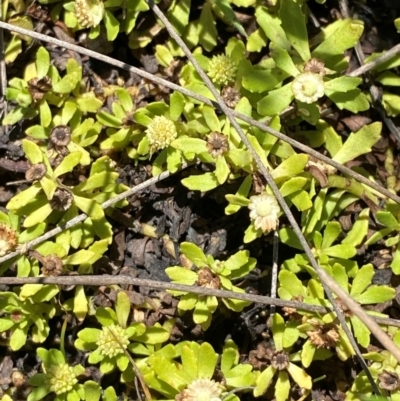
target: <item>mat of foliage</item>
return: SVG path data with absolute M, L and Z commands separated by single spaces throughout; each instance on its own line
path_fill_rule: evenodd
M 5 74 L 1 78 L 5 95 L 0 104 L 0 272 L 2 276 L 122 275 L 269 296 L 275 283 L 279 298 L 329 307 L 323 287 L 268 185 L 226 116 L 213 107 L 144 78 L 58 46 L 4 30 L 3 35 Z M 179 291 L 157 291 L 135 286 L 64 286 L 33 284 L 0 287 L 0 400 L 114 401 L 119 400 L 235 401 L 242 400 L 371 400 L 373 389 L 334 313 L 320 314 L 288 308 L 272 308 L 236 299 L 225 299 Z M 366 62 L 373 61 L 400 41 L 400 4 L 392 0 L 349 2 L 350 19 L 343 16 L 347 0 L 317 0 L 162 0 L 157 4 L 186 43 L 229 107 L 260 121 L 344 165 L 395 193 L 399 192 L 399 144 L 395 129 L 400 111 L 400 56 L 396 55 L 358 78 L 345 75 L 359 67 L 355 48 L 364 53 Z M 371 188 L 250 124 L 239 121 L 250 143 L 270 172 L 297 220 L 319 264 L 372 315 L 399 319 L 400 229 L 400 206 Z M 2 20 L 108 55 L 213 100 L 211 92 L 144 0 L 12 0 L 0 2 Z M 400 401 L 400 364 L 378 344 L 359 318 L 342 309 L 382 396 Z M 103 210 L 100 204 L 167 170 L 171 176 Z M 26 244 L 85 212 L 85 221 L 27 249 Z M 381 326 L 399 347 L 400 333 L 396 326 Z M 277 261 L 279 268 L 277 278 L 270 272 Z M 1 259 L 17 249 L 20 256 Z M 379 96 L 370 95 L 371 84 Z

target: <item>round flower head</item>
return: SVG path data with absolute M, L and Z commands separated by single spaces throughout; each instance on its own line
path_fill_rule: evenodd
M 180 392 L 175 398 L 176 401 L 221 401 L 220 396 L 222 392 L 220 385 L 213 380 L 205 379 L 197 379 L 188 385 L 187 388 Z
M 12 228 L 5 224 L 1 223 L 0 224 L 0 256 L 3 256 L 14 249 L 16 247 L 17 243 L 17 234 Z
M 316 101 L 324 95 L 324 84 L 322 76 L 316 73 L 310 72 L 304 72 L 296 76 L 292 84 L 292 91 L 296 99 L 302 102 L 310 104 Z
M 103 327 L 98 339 L 97 344 L 99 348 L 99 352 L 104 356 L 109 357 L 113 357 L 124 352 L 120 345 L 125 349 L 129 344 L 129 338 L 127 333 L 125 329 L 118 325 L 113 324 L 113 325 Z
M 278 220 L 278 214 L 280 210 L 277 200 L 274 196 L 266 193 L 261 194 L 250 197 L 250 202 L 249 206 L 250 212 L 250 218 L 254 223 L 254 225 L 257 230 L 260 229 L 264 232 L 269 232 L 276 229 Z
M 73 387 L 78 381 L 72 367 L 65 363 L 66 364 L 60 365 L 52 365 L 47 371 L 46 377 L 50 390 L 58 395 L 71 391 Z
M 103 18 L 105 10 L 103 1 L 99 0 L 75 0 L 75 13 L 78 21 L 81 26 L 86 28 L 95 27 L 100 24 L 100 23 Z
M 150 145 L 152 152 L 168 147 L 173 140 L 177 138 L 177 131 L 175 125 L 172 121 L 167 118 L 163 116 L 156 116 L 152 121 L 147 128 L 146 132 Z
M 234 61 L 227 56 L 222 54 L 223 55 L 218 55 L 213 57 L 210 62 L 208 68 L 208 75 L 215 84 L 222 85 L 227 85 L 235 81 L 237 70 L 237 66 Z

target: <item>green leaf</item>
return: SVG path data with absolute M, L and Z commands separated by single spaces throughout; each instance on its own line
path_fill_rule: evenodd
M 101 394 L 101 388 L 99 384 L 91 380 L 84 382 L 85 401 L 99 401 Z
M 247 38 L 248 36 L 245 31 L 243 27 L 240 23 L 228 1 L 224 0 L 216 0 L 216 4 L 220 9 L 231 25 L 234 26 L 237 31 L 243 36 Z
M 281 2 L 279 13 L 281 19 L 282 27 L 286 35 L 292 46 L 296 49 L 303 61 L 308 61 L 311 57 L 309 47 L 308 37 L 305 19 L 305 16 L 299 4 L 293 0 L 286 0 Z
M 10 338 L 10 348 L 14 351 L 16 351 L 20 349 L 26 344 L 27 338 L 27 334 L 29 326 L 30 325 L 28 325 L 23 328 L 19 327 L 15 328 Z
M 217 43 L 217 38 L 218 32 L 215 25 L 216 25 L 213 14 L 212 15 L 211 7 L 210 3 L 206 3 L 203 4 L 201 13 L 199 21 L 199 43 L 203 46 L 205 50 L 209 52 L 213 50 Z
M 207 173 L 200 175 L 192 176 L 185 178 L 181 181 L 184 186 L 191 190 L 196 190 L 204 192 L 214 189 L 220 185 L 217 178 L 214 173 Z
M 277 351 L 282 351 L 283 349 L 283 335 L 285 327 L 285 323 L 283 318 L 282 317 L 282 316 L 277 313 L 276 312 L 273 316 L 272 330 L 275 347 Z
M 340 150 L 334 155 L 333 160 L 334 160 L 342 164 L 355 159 L 357 157 L 363 154 L 371 152 L 372 146 L 380 140 L 381 134 L 382 125 L 380 122 L 376 122 L 371 124 L 363 126 L 359 131 L 350 135 Z
M 50 56 L 48 52 L 45 48 L 41 46 L 38 50 L 36 54 L 36 64 L 37 78 L 40 79 L 46 76 L 50 67 Z
M 49 203 L 45 203 L 45 204 L 39 207 L 27 216 L 24 221 L 23 226 L 27 228 L 32 227 L 47 219 L 47 218 L 52 212 L 53 211 L 51 206 Z
M 321 247 L 323 249 L 330 247 L 340 234 L 342 230 L 341 225 L 339 222 L 332 221 L 327 223 L 324 233 L 323 239 Z
M 377 211 L 376 214 L 376 218 L 379 222 L 385 226 L 396 230 L 399 228 L 399 224 L 397 220 L 393 215 L 393 214 L 388 211 Z
M 301 368 L 290 362 L 288 368 L 287 366 L 287 370 L 295 382 L 302 388 L 309 390 L 312 388 L 312 378 Z
M 305 298 L 306 295 L 305 290 L 301 282 L 293 272 L 286 270 L 282 270 L 279 274 L 279 278 L 280 286 L 283 287 L 291 294 L 292 298 L 294 297 L 298 297 Z
M 198 370 L 198 378 L 211 379 L 213 376 L 216 365 L 217 364 L 218 356 L 215 352 L 212 346 L 206 342 L 203 342 L 200 346 L 198 352 L 197 358 Z
M 51 123 L 52 119 L 52 115 L 51 110 L 46 100 L 43 99 L 39 104 L 40 123 L 42 127 L 48 128 Z
M 221 185 L 226 182 L 230 173 L 230 169 L 227 163 L 225 158 L 222 156 L 218 156 L 216 162 L 216 168 L 214 174 L 218 181 Z
M 118 324 L 123 328 L 126 328 L 127 323 L 131 308 L 131 304 L 128 296 L 125 292 L 121 291 L 117 293 L 117 301 L 115 307 L 116 312 L 118 320 Z
M 367 97 L 358 89 L 351 90 L 347 92 L 336 92 L 326 91 L 325 93 L 341 110 L 346 109 L 353 112 L 353 113 L 357 113 L 361 111 L 365 111 L 369 109 L 370 105 Z
M 35 388 L 30 392 L 28 396 L 27 401 L 37 401 L 41 400 L 47 396 L 50 392 L 50 387 L 46 386 L 41 386 L 36 388 Z
M 77 207 L 81 210 L 87 215 L 91 217 L 93 220 L 97 220 L 101 219 L 104 215 L 104 211 L 103 210 L 99 204 L 93 200 L 82 197 L 75 195 L 74 196 L 74 201 Z
M 78 265 L 84 263 L 95 255 L 94 252 L 83 249 L 82 249 L 77 252 L 73 254 L 68 256 L 65 260 L 64 263 L 68 265 L 70 264 L 73 265 Z
M 282 72 L 277 69 L 272 70 L 266 69 L 262 69 L 256 66 L 255 66 L 245 72 L 242 77 L 242 86 L 246 89 L 253 93 L 262 93 L 266 91 L 270 91 L 276 87 L 279 83 L 282 76 Z
M 81 285 L 77 285 L 75 289 L 75 292 L 73 300 L 73 312 L 79 322 L 81 322 L 85 319 L 89 309 L 88 302 L 88 301 L 85 294 L 85 290 L 83 286 Z
M 367 208 L 362 210 L 359 215 L 356 221 L 346 237 L 342 242 L 343 243 L 352 245 L 357 246 L 361 245 L 364 239 L 368 235 L 369 221 L 369 209 Z
M 257 397 L 263 395 L 268 388 L 276 371 L 276 369 L 275 369 L 270 365 L 258 376 L 255 389 L 253 391 L 254 396 Z
M 294 97 L 292 90 L 292 85 L 290 83 L 285 85 L 278 89 L 270 91 L 267 96 L 261 99 L 257 104 L 257 109 L 258 113 L 264 116 L 272 116 L 281 113 L 285 108 L 289 106 Z
M 103 401 L 117 401 L 118 398 L 114 388 L 112 386 L 108 386 L 103 392 Z
M 355 296 L 356 301 L 363 305 L 366 304 L 376 304 L 380 303 L 385 302 L 394 298 L 395 294 L 395 289 L 387 286 L 371 286 L 364 292 L 356 297 Z
M 362 82 L 362 78 L 353 77 L 349 77 L 343 76 L 331 80 L 324 83 L 324 86 L 325 90 L 335 92 L 347 92 L 351 90 L 356 89 L 358 85 Z
M 328 256 L 333 257 L 347 259 L 349 259 L 356 255 L 357 251 L 355 247 L 351 245 L 347 244 L 340 244 L 327 248 L 323 249 L 321 253 Z
M 78 332 L 78 338 L 82 340 L 86 343 L 93 343 L 93 344 L 97 342 L 100 334 L 101 332 L 101 330 L 93 328 L 86 328 Z
M 185 311 L 194 309 L 198 300 L 198 298 L 197 294 L 187 293 L 180 298 L 178 305 L 178 309 L 181 310 Z M 197 275 L 196 278 L 197 280 Z
M 186 102 L 184 96 L 179 92 L 175 91 L 171 94 L 170 99 L 170 116 L 171 120 L 176 122 L 179 118 L 183 111 Z
M 271 44 L 270 47 L 270 55 L 274 60 L 277 67 L 293 77 L 297 76 L 300 72 L 293 62 L 287 50 Z
M 351 316 L 350 319 L 351 321 L 354 334 L 358 342 L 362 347 L 366 348 L 369 346 L 370 342 L 370 332 L 369 330 L 360 319 L 355 316 Z
M 178 283 L 191 285 L 195 283 L 197 281 L 198 277 L 196 273 L 188 269 L 181 267 L 175 266 L 177 267 L 170 267 L 165 269 L 165 272 L 171 280 Z
M 106 28 L 107 36 L 107 40 L 111 42 L 115 40 L 119 32 L 119 23 L 118 21 L 109 10 L 105 9 L 104 19 L 104 23 Z
M 221 131 L 221 127 L 220 122 L 217 116 L 213 107 L 204 104 L 203 109 L 203 115 L 210 130 L 213 131 L 219 132 Z
M 195 245 L 195 244 L 188 242 L 183 242 L 180 248 L 182 253 L 199 268 L 208 266 L 208 261 L 206 256 L 202 250 L 202 249 Z
M 358 272 L 353 281 L 351 288 L 350 295 L 354 297 L 358 296 L 359 295 L 371 284 L 373 276 L 374 276 L 374 269 L 372 264 L 368 264 L 368 265 L 363 266 Z
M 256 15 L 257 22 L 261 27 L 265 33 L 268 38 L 279 47 L 289 51 L 291 45 L 286 36 L 284 29 L 282 29 L 281 22 L 279 18 L 269 13 L 267 7 L 257 7 L 255 15 Z
M 277 183 L 285 179 L 287 179 L 304 171 L 304 169 L 308 161 L 308 155 L 304 154 L 294 154 L 287 159 L 283 161 L 280 165 L 271 172 L 271 175 Z
M 346 50 L 355 46 L 363 33 L 364 27 L 362 21 L 349 19 L 344 19 L 339 22 L 333 24 L 325 28 L 326 38 L 312 53 L 312 57 L 319 59 L 324 60 L 328 67 L 332 66 L 333 56 L 339 55 L 343 55 Z
M 185 153 L 191 153 L 198 154 L 206 152 L 208 152 L 207 144 L 204 140 L 197 138 L 192 138 L 185 135 L 183 135 L 173 141 L 170 145 L 172 147 L 181 151 Z
M 2 125 L 14 125 L 23 118 L 27 111 L 27 109 L 21 106 L 16 106 L 15 108 L 10 111 L 2 121 Z
M 246 50 L 249 52 L 259 52 L 263 49 L 262 48 L 266 46 L 267 42 L 267 38 L 263 30 L 259 28 L 258 29 L 249 35 L 246 45 Z
M 133 109 L 133 102 L 131 96 L 126 89 L 122 89 L 122 88 L 116 90 L 116 94 L 123 108 L 126 113 L 131 112 Z
M 72 73 L 72 74 L 65 75 L 60 81 L 53 85 L 53 91 L 56 93 L 64 94 L 68 94 L 72 92 L 75 88 L 78 82 L 78 77 L 76 73 Z
M 278 378 L 276 382 L 275 389 L 275 395 L 276 401 L 285 401 L 289 398 L 290 386 L 289 376 L 287 372 L 285 371 L 280 371 L 278 375 Z
M 10 329 L 15 325 L 14 321 L 13 321 L 9 318 L 0 318 L 0 333 L 1 333 Z
M 79 152 L 72 152 L 63 158 L 62 162 L 58 165 L 54 171 L 53 176 L 54 177 L 56 178 L 73 170 L 75 166 L 79 164 L 82 154 Z
M 41 163 L 43 160 L 43 154 L 38 145 L 31 141 L 23 138 L 22 143 L 22 148 L 27 158 L 33 165 L 36 164 Z

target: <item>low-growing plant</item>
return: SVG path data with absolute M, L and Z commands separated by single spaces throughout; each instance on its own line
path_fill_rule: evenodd
M 75 342 L 75 348 L 89 352 L 88 362 L 94 364 L 100 363 L 100 371 L 105 374 L 110 372 L 117 368 L 124 373 L 124 377 L 127 382 L 129 378 L 134 378 L 133 368 L 126 354 L 126 350 L 130 351 L 135 349 L 134 342 L 140 342 L 152 345 L 163 343 L 169 339 L 170 333 L 165 329 L 159 326 L 148 328 L 142 323 L 130 323 L 131 304 L 128 296 L 124 291 L 118 292 L 115 309 L 99 307 L 96 311 L 95 316 L 102 329 L 94 328 L 85 328 L 78 333 L 78 338 Z
M 291 382 L 290 378 L 306 392 L 310 391 L 312 387 L 312 378 L 301 368 L 291 362 L 291 356 L 288 351 L 284 346 L 285 321 L 279 314 L 275 313 L 272 319 L 272 324 L 273 342 L 275 350 L 271 358 L 271 364 L 264 370 L 257 375 L 255 388 L 253 392 L 254 396 L 258 397 L 263 395 L 274 380 L 276 375 L 275 389 L 274 394 L 278 401 L 284 401 L 288 400 L 291 387 Z
M 239 397 L 232 393 L 228 393 L 229 390 L 252 386 L 254 382 L 251 365 L 238 363 L 239 358 L 236 345 L 232 341 L 226 342 L 221 358 L 221 372 L 223 379 L 217 379 L 219 370 L 217 366 L 218 355 L 210 344 L 206 342 L 199 344 L 194 342 L 184 341 L 174 346 L 168 345 L 145 360 L 139 362 L 139 367 L 148 386 L 169 399 L 222 399 L 232 401 L 238 401 Z
M 232 281 L 243 277 L 253 270 L 256 265 L 256 259 L 250 257 L 248 251 L 240 251 L 230 257 L 225 261 L 216 260 L 210 255 L 206 256 L 202 250 L 197 246 L 188 242 L 181 243 L 181 251 L 184 256 L 189 262 L 185 267 L 175 266 L 167 268 L 166 272 L 170 279 L 175 283 L 190 285 L 195 285 L 206 288 L 222 289 L 237 292 L 245 292 L 231 283 Z M 218 307 L 218 299 L 214 296 L 205 296 L 197 294 L 180 291 L 170 291 L 173 295 L 180 296 L 180 300 L 178 304 L 178 310 L 181 314 L 189 310 L 193 310 L 193 318 L 194 322 L 201 325 L 203 329 L 207 329 L 211 322 L 212 314 Z M 223 298 L 222 301 L 227 308 L 237 312 L 242 311 L 244 307 L 248 306 L 250 302 L 234 299 L 227 299 Z
M 14 351 L 21 349 L 26 344 L 28 335 L 31 334 L 31 338 L 34 343 L 43 343 L 49 335 L 50 330 L 49 321 L 56 315 L 56 308 L 53 302 L 50 302 L 59 291 L 57 287 L 53 286 L 48 286 L 45 290 L 31 297 L 27 297 L 23 290 L 19 294 L 12 292 L 0 292 L 0 307 L 1 311 L 0 326 L 0 332 L 10 332 L 9 343 L 10 348 Z

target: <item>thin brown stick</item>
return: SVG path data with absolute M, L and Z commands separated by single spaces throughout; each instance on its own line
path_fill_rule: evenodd
M 39 237 L 22 245 L 22 247 L 16 251 L 9 253 L 2 257 L 0 257 L 0 264 L 17 256 L 23 253 L 37 245 L 74 226 L 84 221 L 88 216 L 85 214 L 80 214 L 66 223 L 51 230 Z M 151 178 L 124 192 L 111 199 L 106 201 L 101 204 L 101 208 L 105 209 L 124 199 L 125 199 L 162 180 L 169 177 L 171 174 L 168 170 L 155 177 Z M 186 166 L 181 167 L 185 168 Z
M 356 77 L 360 76 L 367 72 L 384 63 L 389 60 L 396 55 L 400 53 L 400 44 L 398 44 L 391 48 L 392 49 L 387 50 L 380 56 L 376 59 L 370 62 L 363 64 L 362 66 L 355 70 L 347 74 L 347 76 Z
M 147 279 L 143 279 L 120 275 L 119 276 L 99 275 L 86 275 L 82 276 L 72 275 L 70 276 L 44 277 L 0 277 L 0 285 L 17 285 L 32 284 L 65 285 L 69 286 L 73 285 L 94 286 L 129 285 L 150 288 L 157 290 L 168 290 L 179 291 L 197 294 L 204 296 L 215 296 L 219 298 L 228 298 L 242 300 L 260 304 L 291 308 L 298 310 L 321 314 L 332 312 L 332 308 L 300 302 L 285 300 L 266 296 L 229 291 L 174 283 Z M 400 320 L 372 316 L 373 318 L 379 324 L 396 327 L 400 327 Z
M 114 66 L 136 74 L 142 77 L 181 93 L 211 106 L 221 109 L 218 103 L 171 82 L 109 57 L 73 44 L 59 40 L 55 38 L 9 24 L 0 21 L 0 27 L 9 30 L 29 36 L 39 40 L 45 42 L 72 50 L 83 55 L 96 59 Z M 400 197 L 385 188 L 356 172 L 333 160 L 325 156 L 311 148 L 289 137 L 282 133 L 271 128 L 264 122 L 257 121 L 250 117 L 236 111 L 232 110 L 234 117 L 238 118 L 268 133 L 302 151 L 334 167 L 346 175 L 366 185 L 375 190 L 379 193 L 400 204 Z
M 140 371 L 135 362 L 130 354 L 121 342 L 117 335 L 116 335 L 114 331 L 110 326 L 106 326 L 111 333 L 114 338 L 119 345 L 121 349 L 131 364 L 134 372 L 139 381 L 146 398 L 146 401 L 152 401 L 151 393 L 150 392 Z

